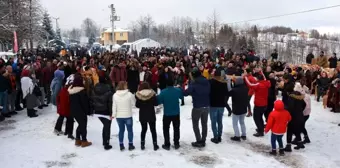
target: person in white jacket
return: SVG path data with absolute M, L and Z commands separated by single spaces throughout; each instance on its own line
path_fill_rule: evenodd
M 124 141 L 124 137 L 125 127 L 126 127 L 128 132 L 129 148 L 129 150 L 134 150 L 135 148 L 133 144 L 133 127 L 132 108 L 135 103 L 135 99 L 133 94 L 128 90 L 127 82 L 123 81 L 122 81 L 118 83 L 118 84 L 116 93 L 113 96 L 112 101 L 112 118 L 116 118 L 119 128 L 119 136 L 120 150 L 122 151 L 125 149 L 123 139 Z

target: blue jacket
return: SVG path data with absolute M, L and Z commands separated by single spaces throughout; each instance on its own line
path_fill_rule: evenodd
M 191 95 L 193 100 L 193 107 L 195 108 L 210 107 L 210 85 L 209 81 L 205 78 L 201 76 L 199 77 L 197 77 L 189 86 L 187 90 L 185 90 L 184 95 L 186 96 Z
M 166 89 L 162 90 L 160 94 L 157 97 L 158 100 L 158 104 L 163 104 L 164 108 L 164 116 L 175 116 L 180 114 L 180 110 L 179 101 L 182 97 L 183 99 L 183 93 L 181 89 L 173 87 L 167 87 Z
M 56 70 L 54 74 L 54 78 L 51 83 L 50 87 L 52 92 L 51 97 L 51 102 L 53 105 L 57 105 L 57 104 L 56 100 L 60 90 L 61 90 L 63 83 L 64 76 L 64 72 L 60 70 Z

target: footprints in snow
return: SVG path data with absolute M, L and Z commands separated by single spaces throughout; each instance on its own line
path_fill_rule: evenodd
M 17 122 L 15 121 L 17 120 L 6 120 L 1 122 L 0 123 L 0 133 L 1 131 L 12 130 L 16 128 L 12 125 Z
M 77 157 L 77 154 L 75 153 L 68 153 L 70 154 L 65 154 L 61 156 L 62 160 L 63 161 L 48 161 L 44 162 L 47 168 L 56 167 L 67 167 L 71 165 L 71 161 L 69 161 L 69 159 Z

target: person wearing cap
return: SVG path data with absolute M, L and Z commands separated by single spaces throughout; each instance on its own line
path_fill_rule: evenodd
M 192 74 L 192 76 L 194 79 L 189 85 L 187 89 L 184 92 L 184 96 L 188 96 L 191 95 L 193 100 L 192 119 L 194 134 L 195 132 L 196 142 L 192 142 L 192 146 L 197 147 L 205 147 L 205 143 L 207 135 L 207 126 L 208 116 L 210 109 L 210 95 L 211 91 L 210 84 L 208 80 L 202 76 L 201 72 L 196 68 L 194 68 Z M 199 124 L 199 120 L 201 120 L 202 129 L 202 133 L 200 133 Z

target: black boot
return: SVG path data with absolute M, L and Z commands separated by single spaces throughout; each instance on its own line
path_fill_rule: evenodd
M 305 136 L 303 143 L 305 144 L 310 143 L 311 143 L 311 142 L 308 136 Z
M 43 109 L 43 106 L 41 105 L 37 107 L 40 109 Z
M 145 142 L 142 141 L 141 144 L 141 150 L 145 150 Z
M 287 144 L 285 148 L 284 149 L 285 152 L 292 152 L 291 144 Z
M 125 149 L 124 144 L 120 144 L 120 151 L 124 151 Z
M 113 149 L 112 148 L 112 146 L 108 144 L 106 144 L 105 146 L 104 144 L 104 149 L 107 150 Z
M 36 110 L 32 109 L 30 109 L 28 110 L 30 115 L 29 116 L 30 118 L 34 118 L 39 116 L 36 114 Z
M 162 148 L 169 151 L 170 149 L 170 145 L 164 145 L 166 144 L 162 145 Z
M 304 142 L 298 142 L 297 146 L 293 148 L 296 150 L 303 149 L 305 148 L 305 147 L 303 143 Z
M 131 151 L 135 149 L 135 147 L 131 142 L 129 145 L 129 151 Z
M 277 153 L 276 149 L 272 149 L 272 151 L 268 153 L 271 155 L 272 155 L 276 156 L 277 154 Z
M 174 146 L 175 150 L 179 149 L 180 148 L 180 144 L 175 144 Z
M 15 111 L 22 111 L 24 109 L 22 107 L 18 106 L 16 108 L 15 106 Z
M 216 144 L 220 143 L 219 142 L 218 138 L 212 138 L 211 141 L 212 142 Z
M 1 115 L 6 118 L 11 118 L 11 115 L 8 113 L 4 114 Z
M 204 146 L 205 148 L 206 144 L 205 140 L 201 140 L 199 143 L 200 143 L 203 148 Z
M 75 138 L 72 134 L 67 136 L 69 137 L 68 138 L 72 140 L 76 139 Z
M 246 136 L 241 136 L 242 141 L 243 140 L 247 140 Z
M 221 137 L 218 137 L 217 139 L 219 143 L 222 141 Z
M 193 142 L 191 143 L 193 147 L 200 148 L 202 148 L 203 147 L 201 143 L 197 141 L 198 142 Z
M 291 144 L 296 145 L 298 144 L 298 140 L 297 142 L 296 137 L 291 143 Z
M 284 156 L 285 152 L 284 154 L 284 149 L 279 149 L 279 154 L 282 156 Z
M 263 132 L 259 133 L 261 132 L 256 132 L 258 133 L 253 134 L 253 136 L 258 137 L 263 137 L 264 135 L 264 133 Z
M 234 137 L 229 138 L 233 141 L 235 141 L 240 142 L 241 140 L 241 138 L 239 137 L 234 136 Z
M 159 145 L 158 147 L 157 142 L 155 142 L 153 143 L 154 147 L 154 151 L 157 151 L 159 149 Z

